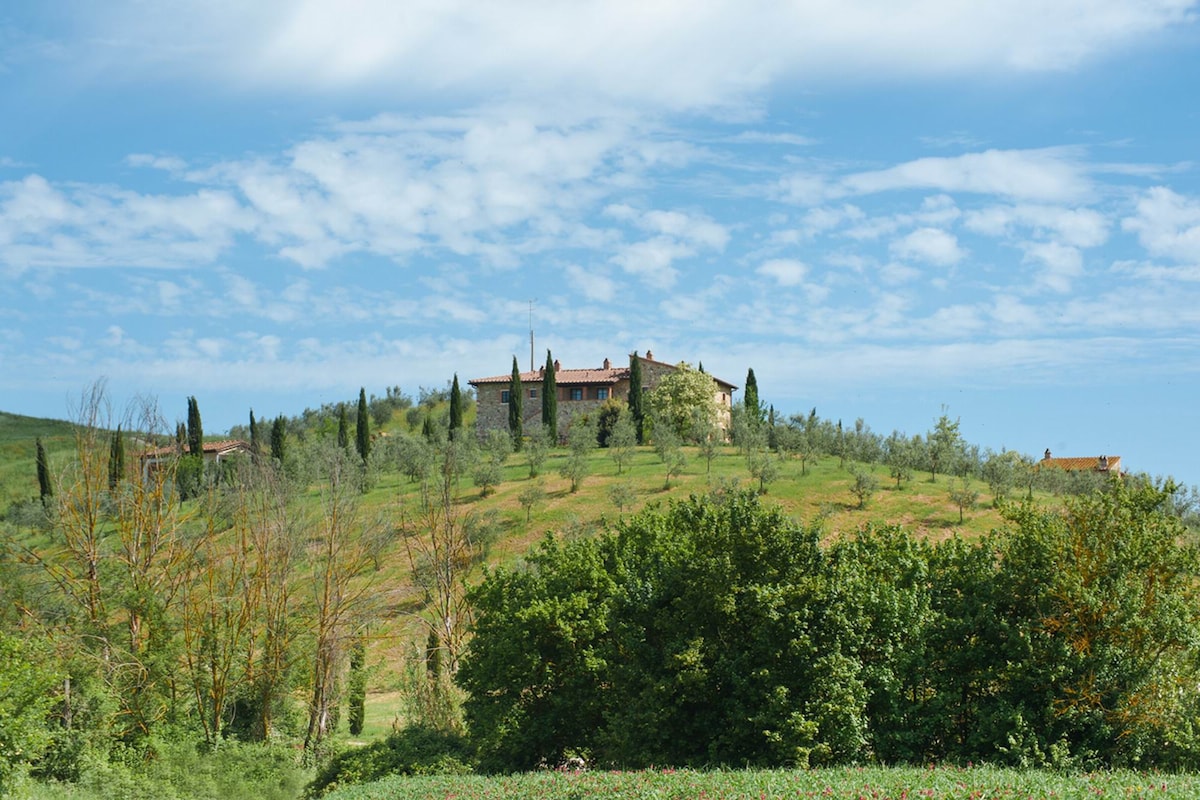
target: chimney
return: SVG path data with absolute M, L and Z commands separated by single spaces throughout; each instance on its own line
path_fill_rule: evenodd
M 650 361 L 654 360 L 653 358 L 653 354 L 651 350 L 647 350 L 645 358 Z
M 559 360 L 556 359 L 553 364 L 554 370 L 557 373 L 560 369 L 560 364 Z
M 605 358 L 603 362 L 603 370 L 611 370 L 611 362 L 609 358 Z
M 1044 460 L 1048 460 L 1051 459 L 1051 451 L 1048 447 L 1044 453 Z

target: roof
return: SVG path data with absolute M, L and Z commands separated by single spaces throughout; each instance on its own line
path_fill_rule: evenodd
M 230 453 L 249 450 L 251 445 L 243 440 L 225 440 L 213 442 L 203 442 L 201 452 L 205 455 L 222 456 Z M 140 455 L 143 457 L 153 457 L 173 455 L 179 452 L 175 443 L 167 446 L 146 451 Z
M 631 369 L 627 366 L 587 369 L 557 369 L 555 375 L 555 385 L 595 385 L 614 384 L 622 380 L 629 380 Z M 506 386 L 511 380 L 511 373 L 503 375 L 471 379 L 467 382 L 472 386 L 501 384 Z M 544 367 L 536 371 L 520 372 L 521 383 L 540 383 L 543 379 Z M 644 363 L 668 367 L 674 369 L 676 365 L 658 361 L 639 356 L 638 358 Z M 732 390 L 738 389 L 735 385 L 719 378 L 710 375 L 717 384 Z
M 1120 456 L 1100 456 L 1098 457 L 1046 457 L 1039 462 L 1039 466 L 1054 467 L 1070 471 L 1098 471 L 1120 472 Z

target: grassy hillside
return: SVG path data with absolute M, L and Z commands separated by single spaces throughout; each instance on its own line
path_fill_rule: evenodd
M 524 453 L 513 453 L 503 467 L 503 481 L 485 498 L 467 473 L 459 482 L 457 500 L 460 510 L 489 518 L 497 536 L 488 556 L 489 564 L 512 563 L 548 532 L 564 536 L 588 535 L 646 507 L 717 489 L 754 486 L 746 460 L 732 447 L 725 447 L 709 466 L 695 448 L 684 448 L 689 459 L 682 473 L 667 479 L 666 469 L 652 447 L 638 447 L 620 472 L 609 450 L 598 449 L 589 454 L 589 474 L 572 493 L 569 480 L 558 473 L 569 456 L 565 448 L 552 451 L 533 479 Z M 852 490 L 855 476 L 834 456 L 815 461 L 780 460 L 777 478 L 767 486 L 767 498 L 804 525 L 819 525 L 826 539 L 845 535 L 872 523 L 897 523 L 920 535 L 938 539 L 956 535 L 975 537 L 1002 523 L 984 484 L 974 481 L 979 503 L 965 511 L 962 524 L 951 492 L 958 480 L 943 475 L 932 483 L 927 473 L 919 473 L 898 488 L 883 466 L 858 467 L 873 473 L 880 487 L 862 508 Z M 399 541 L 392 541 L 373 580 L 385 602 L 384 620 L 374 633 L 370 660 L 374 665 L 365 739 L 384 734 L 399 713 L 405 656 L 411 654 L 414 636 L 413 591 L 408 561 Z M 35 438 L 42 437 L 54 465 L 67 463 L 74 449 L 71 423 L 0 414 L 0 504 L 36 497 Z M 419 489 L 394 463 L 385 463 L 372 487 L 360 498 L 369 516 L 395 526 L 405 510 L 415 508 Z M 379 447 L 385 447 L 388 439 L 418 427 L 422 416 L 397 413 L 380 429 Z M 540 500 L 526 510 L 520 497 L 533 486 L 540 487 Z M 620 508 L 613 498 L 618 488 L 627 497 Z M 318 493 L 314 486 L 308 500 L 316 507 Z
M 68 422 L 23 416 L 0 412 L 0 509 L 7 508 L 12 502 L 37 497 L 38 491 L 36 472 L 36 439 L 40 437 L 51 461 L 69 454 L 73 446 L 73 425 Z

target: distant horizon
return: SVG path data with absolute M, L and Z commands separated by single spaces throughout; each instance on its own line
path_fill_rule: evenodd
M 960 1 L 756 4 L 591 0 L 554 6 L 529 0 L 403 7 L 386 1 L 268 0 L 238 8 L 199 2 L 86 4 L 56 0 L 6 8 L 0 38 L 0 228 L 0 409 L 64 419 L 81 390 L 103 377 L 115 402 L 154 396 L 171 422 L 194 395 L 213 431 L 314 407 L 398 385 L 406 392 L 505 371 L 528 355 L 531 326 L 539 359 L 548 347 L 565 364 L 596 364 L 639 350 L 671 363 L 686 360 L 739 385 L 753 367 L 763 400 L 782 412 L 869 423 L 876 432 L 924 433 L 945 409 L 975 445 L 1030 454 L 1119 455 L 1127 468 L 1198 484 L 1195 398 L 1200 395 L 1200 181 L 1194 77 L 1200 69 L 1200 0 L 1023 0 L 988 6 Z

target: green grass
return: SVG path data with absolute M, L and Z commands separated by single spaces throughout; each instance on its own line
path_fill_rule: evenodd
M 74 426 L 68 422 L 23 416 L 0 412 L 0 511 L 14 502 L 39 497 L 36 468 L 36 438 L 41 437 L 51 464 L 61 463 L 71 453 L 74 446 Z
M 543 799 L 548 800 L 604 798 L 648 800 L 770 800 L 786 798 L 956 799 L 1009 798 L 1194 798 L 1200 795 L 1200 777 L 1119 772 L 1072 775 L 1033 770 L 931 767 L 927 768 L 851 768 L 802 771 L 711 771 L 568 772 L 546 771 L 499 777 L 459 776 L 392 777 L 375 783 L 346 787 L 325 796 L 331 800 L 424 800 L 443 797 L 459 800 Z

